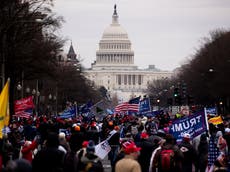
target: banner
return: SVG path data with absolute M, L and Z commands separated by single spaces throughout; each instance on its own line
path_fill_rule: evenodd
M 207 131 L 207 126 L 206 119 L 204 113 L 204 111 L 199 111 L 201 112 L 196 112 L 195 114 L 182 118 L 173 121 L 171 126 L 169 128 L 169 133 L 173 135 L 176 138 L 177 142 L 181 142 L 184 134 L 186 133 L 190 134 L 191 138 L 192 139 L 197 136 Z
M 32 96 L 18 100 L 15 101 L 14 106 L 15 112 L 18 111 L 22 111 L 28 109 L 32 109 L 36 106 L 34 106 L 33 97 Z
M 107 140 L 105 140 L 99 143 L 99 144 L 95 146 L 95 153 L 99 158 L 104 159 L 111 150 L 111 148 Z
M 9 87 L 10 81 L 9 78 L 3 89 L 0 95 L 0 138 L 4 137 L 3 136 L 3 131 L 2 131 L 5 126 L 8 126 L 9 122 Z
M 142 113 L 150 112 L 151 111 L 150 100 L 149 98 L 144 98 L 144 99 L 140 101 L 139 107 L 139 111 L 142 115 Z

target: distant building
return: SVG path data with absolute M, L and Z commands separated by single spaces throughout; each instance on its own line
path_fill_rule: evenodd
M 96 61 L 92 64 L 91 68 L 83 70 L 85 77 L 92 81 L 95 87 L 104 86 L 108 91 L 111 97 L 115 96 L 122 101 L 126 101 L 133 97 L 146 94 L 148 84 L 154 80 L 164 78 L 166 79 L 171 77 L 172 73 L 167 71 L 162 71 L 156 68 L 155 69 L 155 65 L 151 65 L 146 69 L 139 69 L 134 63 L 134 52 L 131 46 L 131 42 L 128 37 L 128 35 L 124 28 L 119 24 L 117 11 L 115 4 L 114 11 L 112 17 L 112 23 L 105 29 L 103 33 L 102 38 L 99 43 L 99 50 L 96 51 Z

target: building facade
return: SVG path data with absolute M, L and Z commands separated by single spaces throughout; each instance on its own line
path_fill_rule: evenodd
M 101 39 L 99 43 L 99 48 L 96 52 L 96 59 L 89 69 L 85 69 L 83 72 L 87 79 L 91 80 L 96 87 L 104 86 L 108 91 L 111 98 L 115 96 L 122 101 L 126 101 L 135 96 L 145 95 L 149 83 L 157 79 L 166 79 L 172 77 L 172 72 L 157 70 L 154 65 L 149 65 L 148 69 L 139 69 L 134 63 L 134 52 L 132 49 L 132 45 L 127 33 L 123 27 L 119 24 L 117 10 L 115 4 L 114 11 L 112 17 L 112 22 L 104 31 Z

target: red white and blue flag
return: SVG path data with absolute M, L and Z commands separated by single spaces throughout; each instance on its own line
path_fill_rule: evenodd
M 14 110 L 15 112 L 14 116 L 16 117 L 29 118 L 33 115 L 33 110 L 35 106 L 33 101 L 33 97 L 31 96 L 29 96 L 29 97 L 18 100 L 17 99 L 14 103 Z
M 130 100 L 128 101 L 130 102 L 124 102 L 120 104 L 115 107 L 115 113 L 124 112 L 139 112 L 139 109 L 140 97 L 135 97 L 137 98 L 134 98 Z
M 139 106 L 140 100 L 140 96 L 138 97 L 136 97 L 130 100 L 129 99 L 128 110 L 130 112 L 139 112 Z
M 115 113 L 123 112 L 127 112 L 128 110 L 128 102 L 124 102 L 120 104 L 115 107 Z
M 17 117 L 29 119 L 33 114 L 33 109 L 25 109 L 27 110 L 17 111 L 16 111 L 14 116 Z

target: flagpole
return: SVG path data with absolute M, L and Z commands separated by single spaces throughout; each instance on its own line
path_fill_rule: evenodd
M 105 100 L 100 100 L 100 101 L 96 103 L 92 106 L 91 105 L 90 109 L 94 107 L 98 104 L 104 101 Z

